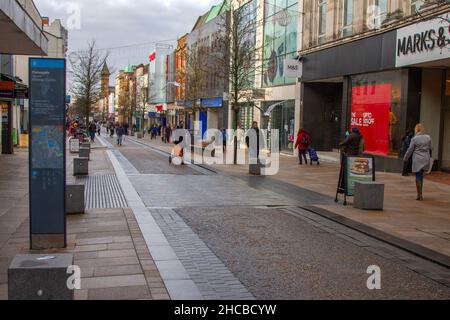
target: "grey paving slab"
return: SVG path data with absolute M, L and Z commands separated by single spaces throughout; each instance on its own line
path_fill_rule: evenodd
M 167 260 L 165 261 L 155 261 L 156 264 L 159 270 L 160 270 L 161 276 L 164 280 L 190 280 L 191 278 L 181 262 L 178 260 Z
M 189 176 L 188 180 L 186 176 L 162 174 L 156 175 L 142 175 L 129 177 L 147 207 L 170 207 L 168 208 L 180 207 L 217 206 L 240 206 L 242 207 L 260 205 L 298 205 L 299 203 L 270 191 L 253 189 L 240 180 L 216 175 L 203 175 Z
M 139 225 L 147 246 L 161 275 L 164 275 L 163 280 L 171 298 L 177 300 L 190 300 L 188 299 L 198 300 L 203 298 L 193 281 L 188 278 L 189 277 L 182 264 L 178 259 L 177 255 L 169 245 L 160 245 L 164 240 L 164 234 L 146 208 L 140 197 L 134 188 L 129 179 L 126 172 L 114 153 L 108 149 L 108 155 L 116 172 L 117 177 L 130 207 L 132 211 L 137 213 L 136 220 Z M 159 235 L 159 243 L 151 241 L 153 235 Z M 172 277 L 172 280 L 167 280 L 168 278 Z M 171 263 L 166 262 L 171 260 Z
M 174 300 L 202 300 L 203 296 L 198 289 L 197 285 L 191 280 L 165 280 L 165 284 L 170 295 Z
M 149 249 L 154 261 L 157 261 L 178 260 L 178 258 L 175 252 L 170 245 L 156 245 L 152 243 Z

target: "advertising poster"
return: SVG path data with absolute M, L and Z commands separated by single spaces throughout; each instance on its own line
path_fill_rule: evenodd
M 388 155 L 389 149 L 389 124 L 390 114 L 391 92 L 391 84 L 380 84 L 376 85 L 357 86 L 352 88 L 352 99 L 351 128 L 355 127 L 359 128 L 364 138 L 366 145 L 366 152 L 371 154 Z
M 347 185 L 346 183 L 347 189 L 347 196 L 353 196 L 355 189 L 355 183 L 360 181 L 365 182 L 370 182 L 374 181 L 375 174 L 374 173 L 374 159 L 366 157 L 347 157 Z

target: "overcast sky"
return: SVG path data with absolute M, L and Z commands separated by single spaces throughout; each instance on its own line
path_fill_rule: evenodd
M 174 40 L 191 30 L 198 17 L 203 14 L 214 4 L 220 0 L 93 0 L 33 0 L 42 16 L 48 16 L 51 22 L 58 17 L 69 28 L 69 51 L 82 50 L 90 40 L 95 39 L 99 48 L 110 48 L 137 44 L 147 42 L 155 42 L 164 40 Z M 129 64 L 147 63 L 149 54 L 153 50 L 154 45 L 149 44 L 130 48 L 110 49 L 111 65 L 116 69 L 120 69 Z M 176 45 L 176 41 L 170 42 L 170 44 Z

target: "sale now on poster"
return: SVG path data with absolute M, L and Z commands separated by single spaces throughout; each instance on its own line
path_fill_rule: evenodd
M 365 140 L 367 153 L 384 155 L 388 155 L 389 149 L 389 120 L 391 97 L 391 84 L 382 84 L 378 85 L 370 85 L 353 87 L 352 94 L 351 128 L 355 127 L 359 128 Z

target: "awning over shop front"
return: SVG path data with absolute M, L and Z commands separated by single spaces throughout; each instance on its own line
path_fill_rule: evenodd
M 4 74 L 0 74 L 0 99 L 28 99 L 28 88 L 25 84 L 21 83 L 20 79 Z
M 48 40 L 44 34 L 40 15 L 34 5 L 30 6 L 26 9 L 19 4 L 17 0 L 0 0 L 0 53 L 4 54 L 27 55 L 42 55 L 46 56 L 48 52 Z

